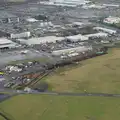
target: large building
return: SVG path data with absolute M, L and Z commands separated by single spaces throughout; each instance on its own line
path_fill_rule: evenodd
M 14 48 L 20 46 L 16 43 L 12 42 L 13 41 L 6 39 L 8 38 L 0 38 L 0 49 L 9 49 Z
M 90 2 L 91 1 L 85 0 L 49 0 L 49 2 L 39 2 L 43 4 L 57 5 L 60 6 L 58 5 L 63 6 L 70 6 L 75 7 L 76 6 L 83 5 Z
M 58 50 L 52 52 L 52 55 L 57 56 L 64 54 L 68 54 L 72 52 L 73 53 L 80 52 L 84 52 L 90 50 L 92 50 L 92 46 L 82 46 L 78 47 L 66 49 Z
M 82 5 L 88 3 L 90 1 L 84 0 L 50 0 L 50 2 L 59 3 L 57 4 L 61 3 L 59 4 L 64 4 L 77 5 Z
M 108 16 L 110 17 L 105 18 L 103 21 L 104 23 L 111 24 L 115 24 L 120 23 L 120 18 L 118 17 Z
M 64 37 L 48 36 L 44 36 L 46 37 L 41 37 L 26 39 L 17 39 L 17 42 L 18 40 L 21 44 L 32 45 L 42 44 L 49 43 L 56 43 L 57 41 L 61 41 L 65 39 Z
M 28 38 L 32 35 L 31 34 L 30 32 L 23 32 L 21 33 L 15 34 L 11 34 L 11 36 L 10 37 L 15 39 L 22 38 Z

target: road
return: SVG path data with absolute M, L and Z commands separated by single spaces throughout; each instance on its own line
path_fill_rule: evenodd
M 30 91 L 31 92 L 19 91 L 19 92 L 16 90 L 9 90 L 5 89 L 7 90 L 3 89 L 0 89 L 0 92 L 12 93 L 20 95 L 18 94 L 34 94 L 47 95 L 51 95 L 64 96 L 92 96 L 96 97 L 94 96 L 98 97 L 96 96 L 101 97 L 120 97 L 120 94 L 114 94 L 100 93 L 80 93 L 66 92 L 44 92 Z

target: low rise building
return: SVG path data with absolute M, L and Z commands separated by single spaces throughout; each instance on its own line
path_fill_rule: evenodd
M 77 52 L 84 52 L 90 50 L 92 50 L 92 46 L 79 46 L 81 47 L 69 48 L 70 49 L 57 50 L 52 52 L 52 55 L 57 56 L 66 54 L 70 54 L 74 52 L 76 53 Z
M 26 21 L 29 22 L 34 23 L 32 22 L 36 22 L 39 21 L 34 18 L 27 18 Z
M 89 4 L 87 5 L 83 5 L 82 8 L 87 9 L 91 9 L 89 8 L 96 9 L 101 9 L 106 8 L 106 6 L 93 4 Z
M 116 34 L 118 32 L 115 30 L 113 30 L 101 27 L 94 27 L 93 29 L 104 32 L 111 34 Z
M 43 1 L 39 3 L 44 4 L 53 5 L 62 6 L 66 6 L 75 7 L 79 5 L 83 5 L 90 2 L 91 1 L 85 0 L 51 0 L 48 2 L 43 2 Z
M 108 34 L 103 32 L 98 32 L 100 33 L 90 34 L 84 35 L 85 37 L 92 38 L 103 38 L 108 37 Z
M 32 35 L 31 34 L 30 32 L 23 32 L 21 33 L 15 34 L 11 34 L 11 36 L 10 37 L 14 39 L 23 38 L 28 38 Z
M 18 47 L 20 46 L 16 43 L 12 42 L 13 41 L 6 39 L 8 38 L 0 38 L 0 49 L 9 49 L 17 47 Z
M 118 17 L 108 16 L 110 17 L 105 18 L 103 21 L 104 23 L 111 24 L 115 24 L 120 23 L 120 18 Z
M 48 36 L 44 36 L 46 37 L 41 37 L 26 39 L 28 40 L 24 39 L 17 39 L 20 43 L 28 45 L 34 45 L 39 44 L 52 43 L 56 43 L 57 41 L 61 41 L 65 39 L 64 37 Z
M 88 40 L 88 37 L 80 34 L 72 36 L 69 36 L 65 38 L 73 42 L 81 41 L 85 41 Z

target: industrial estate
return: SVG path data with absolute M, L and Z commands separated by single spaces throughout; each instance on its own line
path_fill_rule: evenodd
M 8 1 L 0 3 L 0 93 L 0 100 L 3 101 L 13 96 L 18 95 L 19 102 L 23 101 L 22 106 L 28 107 L 34 100 L 32 102 L 33 97 L 32 94 L 36 94 L 33 96 L 41 96 L 44 98 L 36 98 L 41 102 L 39 106 L 45 107 L 40 116 L 36 117 L 30 112 L 28 113 L 33 115 L 30 118 L 24 110 L 22 117 L 17 113 L 11 112 L 12 107 L 6 107 L 8 103 L 13 105 L 15 100 L 11 98 L 12 104 L 8 100 L 2 104 L 0 102 L 0 108 L 12 114 L 16 120 L 46 120 L 50 118 L 56 120 L 58 115 L 62 120 L 74 119 L 77 120 L 104 120 L 105 118 L 113 120 L 117 113 L 110 118 L 108 116 L 99 118 L 91 113 L 89 113 L 96 117 L 83 116 L 83 114 L 87 114 L 84 110 L 89 108 L 84 109 L 84 105 L 75 103 L 75 107 L 81 105 L 84 112 L 79 117 L 79 112 L 73 112 L 76 116 L 69 112 L 70 115 L 62 116 L 58 114 L 57 108 L 53 107 L 55 114 L 52 118 L 50 114 L 49 115 L 47 106 L 42 105 L 43 100 L 47 104 L 46 99 L 49 99 L 49 107 L 52 107 L 51 103 L 55 105 L 59 102 L 68 100 L 66 103 L 71 104 L 69 101 L 75 101 L 71 96 L 94 96 L 96 100 L 96 96 L 110 96 L 119 97 L 120 89 L 118 79 L 120 77 L 118 72 L 120 64 L 119 65 L 120 55 L 119 56 L 120 48 L 119 49 L 120 42 L 120 1 L 114 1 L 110 2 L 109 0 L 100 1 L 78 0 L 56 0 L 42 1 L 36 0 L 34 1 L 28 0 L 23 2 L 13 2 Z M 5 112 L 0 112 L 3 118 L 11 120 L 14 119 L 8 115 L 8 118 L 5 118 Z M 72 95 L 66 98 L 60 96 L 57 98 L 51 95 Z M 91 102 L 93 98 L 90 97 L 91 107 L 96 101 L 95 106 L 100 102 L 93 99 L 94 103 Z M 88 98 L 85 98 L 85 103 L 90 107 Z M 83 98 L 76 98 L 77 100 L 84 102 Z M 22 109 L 18 106 L 18 111 L 22 113 Z M 34 114 L 39 114 L 39 111 L 35 110 Z M 41 94 L 47 94 L 50 96 L 45 96 Z M 17 102 L 17 97 L 13 97 Z M 114 74 L 118 77 L 116 79 L 113 74 Z M 106 103 L 107 99 L 101 106 Z M 64 107 L 63 103 L 59 104 Z M 25 101 L 23 97 L 25 93 Z M 27 104 L 27 100 L 31 102 Z M 38 106 L 38 102 L 36 101 L 36 105 Z M 96 107 L 93 111 L 97 111 Z M 100 97 L 100 101 L 105 101 L 101 99 Z M 13 109 L 17 109 L 14 106 Z M 111 114 L 111 112 L 105 114 Z M 119 120 L 119 116 L 118 118 L 115 120 Z M 94 75 L 94 77 L 90 76 Z M 72 106 L 74 106 L 73 102 Z M 44 117 L 48 115 L 48 117 Z

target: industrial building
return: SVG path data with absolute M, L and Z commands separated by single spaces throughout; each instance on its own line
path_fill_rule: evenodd
M 20 18 L 12 14 L 6 12 L 0 11 L 0 23 L 15 23 L 20 21 Z
M 73 42 L 81 41 L 85 41 L 88 40 L 88 37 L 84 36 L 85 35 L 77 34 L 79 35 L 69 36 L 65 38 Z
M 31 23 L 35 22 L 39 21 L 34 18 L 27 18 L 26 21 Z
M 47 1 L 43 2 L 43 1 L 39 3 L 43 4 L 52 5 L 63 6 L 67 6 L 76 7 L 77 6 L 86 4 L 90 2 L 91 1 L 85 0 L 49 0 L 49 2 L 45 2 Z
M 87 9 L 91 9 L 89 8 L 96 9 L 102 9 L 106 8 L 106 6 L 93 4 L 89 4 L 87 5 L 83 5 L 82 8 Z
M 100 33 L 90 34 L 85 35 L 83 36 L 90 38 L 88 39 L 93 38 L 103 38 L 108 37 L 108 34 L 103 32 L 98 32 Z
M 6 38 L 0 38 L 0 49 L 9 49 L 19 47 L 21 45 L 18 45 L 18 44 L 11 41 Z
M 84 52 L 90 50 L 92 50 L 92 46 L 82 46 L 78 47 L 66 49 L 58 50 L 52 52 L 52 55 L 57 56 L 64 54 L 67 54 L 75 52 Z
M 57 41 L 61 41 L 65 39 L 64 37 L 48 36 L 43 37 L 34 38 L 26 39 L 17 39 L 17 42 L 18 40 L 21 44 L 32 45 L 40 44 L 51 43 L 56 43 Z
M 24 33 L 13 34 L 12 33 L 10 37 L 15 39 L 24 38 L 28 38 L 32 35 L 31 34 L 30 32 L 22 32 Z
M 116 34 L 118 32 L 115 30 L 113 30 L 101 27 L 94 27 L 93 29 L 104 32 L 111 34 Z
M 120 18 L 118 17 L 108 16 L 110 17 L 105 18 L 103 21 L 104 23 L 111 24 L 115 24 L 120 23 Z
M 51 0 L 49 1 L 57 4 L 62 4 L 75 5 L 82 5 L 90 2 L 91 1 L 83 0 Z

